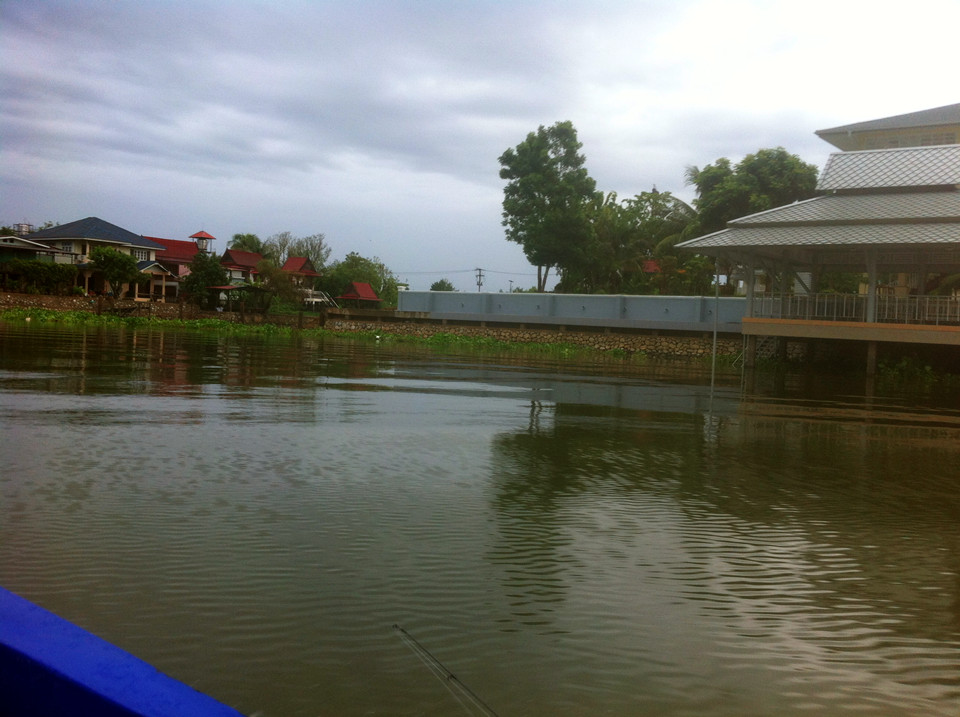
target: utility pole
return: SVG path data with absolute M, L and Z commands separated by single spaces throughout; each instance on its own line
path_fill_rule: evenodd
M 513 280 L 508 280 L 509 282 L 509 293 L 513 294 Z
M 480 267 L 475 270 L 477 273 L 476 281 L 478 289 L 479 293 L 483 284 L 483 277 L 484 279 L 483 271 Z

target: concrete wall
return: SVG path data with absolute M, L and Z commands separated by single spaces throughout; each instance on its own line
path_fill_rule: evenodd
M 654 329 L 696 331 L 713 331 L 714 311 L 718 310 L 718 329 L 722 332 L 739 332 L 746 305 L 745 298 L 722 297 L 718 300 L 712 297 L 607 295 L 470 293 L 460 292 L 400 291 L 398 311 L 426 314 L 433 320 L 457 320 L 573 326 L 591 326 L 632 329 Z

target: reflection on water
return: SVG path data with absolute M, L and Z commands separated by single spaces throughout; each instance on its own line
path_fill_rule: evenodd
M 795 378 L 742 393 L 738 376 L 725 376 L 712 394 L 701 371 L 541 362 L 497 357 L 438 357 L 419 349 L 293 338 L 241 338 L 155 330 L 77 329 L 0 324 L 0 582 L 245 711 L 269 715 L 464 714 L 391 628 L 399 622 L 501 715 L 753 715 L 855 712 L 870 715 L 955 715 L 960 709 L 960 481 L 960 417 L 955 396 L 870 395 L 838 379 Z

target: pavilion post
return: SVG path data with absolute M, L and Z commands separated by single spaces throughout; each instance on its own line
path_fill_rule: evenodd
M 866 314 L 864 318 L 865 322 L 872 323 L 876 322 L 877 310 L 877 286 L 878 282 L 877 259 L 876 250 L 872 248 L 867 250 L 867 257 L 866 257 L 868 281 L 867 292 Z

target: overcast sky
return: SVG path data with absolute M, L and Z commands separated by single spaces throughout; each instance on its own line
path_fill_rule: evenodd
M 846 0 L 487 2 L 426 0 L 417 2 L 178 0 L 1 0 L 0 5 L 0 222 L 63 223 L 94 215 L 139 234 L 184 239 L 201 228 L 219 238 L 213 247 L 222 252 L 233 233 L 325 235 L 336 260 L 352 251 L 380 259 L 415 290 L 447 277 L 460 290 L 476 291 L 474 268 L 485 269 L 484 291 L 533 286 L 536 272 L 503 233 L 498 156 L 539 126 L 570 119 L 577 128 L 597 188 L 627 197 L 655 186 L 689 201 L 694 196 L 683 180 L 685 169 L 779 145 L 821 168 L 832 147 L 812 134 L 819 129 L 956 103 L 959 0 L 916 0 L 903 6 Z

